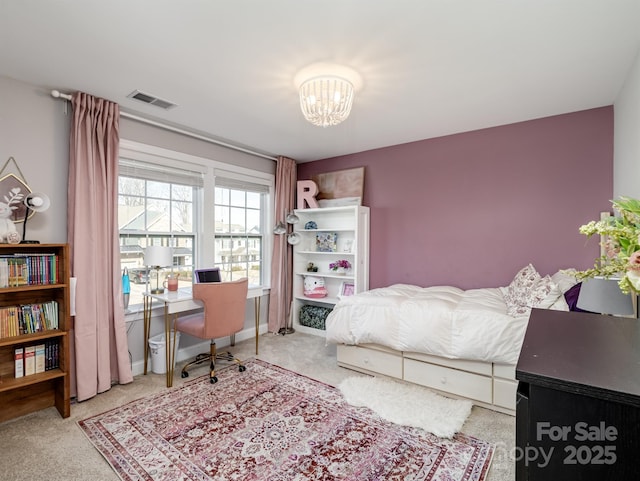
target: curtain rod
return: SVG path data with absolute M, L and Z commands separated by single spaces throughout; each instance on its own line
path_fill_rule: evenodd
M 218 145 L 227 148 L 270 160 L 277 161 L 276 157 L 270 156 L 234 145 L 188 131 L 159 122 L 151 120 L 132 114 L 126 112 L 120 111 L 121 116 L 129 119 L 157 127 L 194 138 Z M 72 97 L 71 95 L 62 93 L 57 90 L 52 90 L 51 93 L 52 97 L 71 101 Z

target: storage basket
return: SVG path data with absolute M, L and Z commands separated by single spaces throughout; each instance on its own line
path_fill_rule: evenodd
M 325 321 L 332 309 L 327 307 L 308 305 L 303 305 L 300 310 L 299 323 L 303 326 L 309 327 L 321 330 L 325 330 Z

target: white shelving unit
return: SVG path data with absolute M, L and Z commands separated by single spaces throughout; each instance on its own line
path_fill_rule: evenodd
M 346 206 L 295 210 L 299 220 L 294 226 L 294 232 L 300 236 L 300 242 L 293 246 L 293 324 L 295 329 L 303 332 L 324 336 L 324 330 L 301 325 L 299 321 L 301 307 L 305 305 L 313 305 L 331 308 L 339 301 L 339 296 L 343 283 L 352 283 L 355 294 L 369 289 L 369 208 L 364 206 Z M 304 296 L 304 277 L 309 275 L 323 278 L 328 295 L 322 298 L 309 298 Z M 337 234 L 336 250 L 332 252 L 323 252 L 316 249 L 317 234 L 332 233 Z M 352 268 L 343 275 L 334 272 L 329 269 L 329 264 L 344 258 L 351 263 Z M 308 272 L 307 268 L 310 262 L 319 268 L 317 272 Z M 314 229 L 305 229 L 305 225 L 311 221 L 315 222 L 318 227 Z

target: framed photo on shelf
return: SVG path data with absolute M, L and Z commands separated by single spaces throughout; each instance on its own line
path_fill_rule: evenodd
M 320 232 L 316 234 L 316 251 L 321 252 L 337 252 L 337 233 L 327 232 Z
M 355 291 L 355 288 L 354 283 L 350 282 L 342 282 L 341 284 L 339 297 L 345 297 L 354 295 Z

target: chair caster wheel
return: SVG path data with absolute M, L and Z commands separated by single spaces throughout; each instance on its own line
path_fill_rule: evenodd
M 210 378 L 210 383 L 213 384 L 214 384 L 218 382 L 218 378 L 215 376 L 211 377 Z
M 240 371 L 238 372 L 242 372 L 246 371 L 246 367 L 243 365 L 239 365 L 238 370 Z
M 183 378 L 187 378 L 189 375 L 189 373 L 185 371 L 182 371 L 181 373 L 181 377 Z

